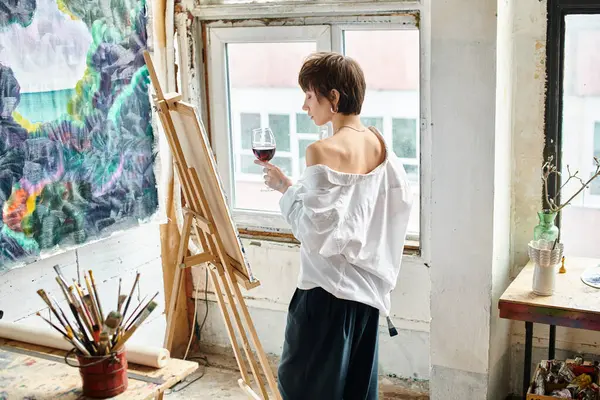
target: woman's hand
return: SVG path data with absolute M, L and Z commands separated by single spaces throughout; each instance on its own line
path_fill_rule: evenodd
M 270 163 L 257 160 L 255 160 L 254 163 L 264 167 L 263 171 L 264 175 L 265 184 L 272 189 L 284 193 L 292 185 L 292 181 L 286 176 L 280 168 Z

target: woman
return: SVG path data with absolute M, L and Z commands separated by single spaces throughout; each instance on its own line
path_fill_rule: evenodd
M 412 199 L 406 174 L 401 163 L 385 143 L 381 134 L 374 128 L 361 125 L 360 114 L 366 87 L 363 72 L 354 60 L 336 53 L 318 53 L 305 60 L 299 75 L 299 83 L 305 94 L 303 109 L 319 127 L 332 122 L 334 135 L 309 146 L 306 152 L 306 170 L 296 185 L 275 165 L 258 161 L 264 167 L 266 184 L 284 195 L 280 201 L 281 211 L 300 243 L 301 265 L 297 288 L 290 303 L 282 357 L 278 372 L 280 392 L 284 400 L 326 400 L 377 399 L 378 324 L 380 311 L 387 317 L 390 310 L 390 292 L 395 286 L 399 271 Z

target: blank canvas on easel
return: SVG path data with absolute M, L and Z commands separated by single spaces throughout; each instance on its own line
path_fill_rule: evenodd
M 195 169 L 198 174 L 217 228 L 227 253 L 232 259 L 232 265 L 237 271 L 245 276 L 250 284 L 255 281 L 250 265 L 245 256 L 244 249 L 238 234 L 227 203 L 227 199 L 217 172 L 217 165 L 206 135 L 204 127 L 197 117 L 195 106 L 179 101 L 174 106 L 175 110 L 169 112 L 188 167 Z

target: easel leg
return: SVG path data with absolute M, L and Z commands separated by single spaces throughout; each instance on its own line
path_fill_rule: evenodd
M 261 400 L 259 396 L 255 393 L 249 385 L 241 379 L 240 380 L 239 378 L 238 383 L 240 387 L 251 399 L 256 400 Z
M 246 356 L 250 364 L 252 372 L 264 399 L 268 399 L 269 397 L 261 374 L 258 368 L 252 349 L 249 344 L 247 336 L 237 308 L 235 300 L 233 298 L 231 288 L 231 281 L 223 277 L 220 277 L 227 300 L 234 315 L 234 317 Z M 233 281 L 233 287 L 239 290 L 237 286 L 237 282 Z M 228 275 L 227 268 L 227 266 L 223 274 Z M 241 301 L 239 303 L 243 304 L 243 298 L 240 297 Z
M 224 298 L 216 275 L 209 265 L 205 265 L 208 269 L 215 292 L 217 298 L 217 302 L 226 325 L 227 332 L 232 345 L 236 360 L 244 382 L 249 383 L 249 378 L 245 363 L 244 364 L 242 356 L 232 325 L 231 320 L 224 303 Z
M 249 331 L 251 339 L 255 348 L 270 388 L 277 400 L 281 400 L 281 396 L 273 373 L 255 328 L 240 289 L 230 269 L 226 267 L 225 274 L 230 285 L 233 289 L 238 300 L 239 306 Z

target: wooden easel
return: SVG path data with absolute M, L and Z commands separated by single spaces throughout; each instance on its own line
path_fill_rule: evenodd
M 270 367 L 238 284 L 249 290 L 261 284 L 247 273 L 241 246 L 233 222 L 225 221 L 223 215 L 228 214 L 227 206 L 222 195 L 211 150 L 194 107 L 181 101 L 181 95 L 177 93 L 163 93 L 149 53 L 144 51 L 144 56 L 155 92 L 153 99 L 172 153 L 186 203 L 180 245 L 178 251 L 172 292 L 168 303 L 165 348 L 170 349 L 173 340 L 175 312 L 183 282 L 183 269 L 206 264 L 209 274 L 241 375 L 238 384 L 252 399 L 281 399 L 273 372 Z M 189 166 L 193 161 L 186 157 L 186 150 L 182 147 L 180 135 L 187 132 L 179 132 L 175 129 L 177 124 L 202 140 L 199 151 L 202 159 L 212 161 L 200 173 L 205 178 L 202 182 L 196 168 Z M 202 254 L 188 255 L 189 241 L 195 239 L 194 244 L 202 248 Z M 259 394 L 252 389 L 247 363 L 259 390 Z M 261 372 L 266 378 L 271 394 L 267 390 Z M 239 336 L 245 357 L 242 354 L 238 341 Z M 207 191 L 214 195 L 207 199 Z M 257 363 L 254 352 L 258 357 Z

